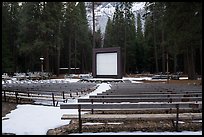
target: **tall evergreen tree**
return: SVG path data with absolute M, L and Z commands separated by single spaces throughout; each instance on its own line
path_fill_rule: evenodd
M 15 72 L 14 67 L 15 66 L 14 61 L 12 54 L 12 48 L 9 38 L 10 38 L 10 34 L 12 34 L 11 27 L 11 14 L 9 13 L 10 9 L 10 3 L 8 2 L 3 2 L 2 5 L 2 72 L 8 72 L 6 73 Z
M 134 43 L 135 31 L 134 22 L 134 15 L 131 10 L 132 6 L 132 2 L 121 2 L 116 5 L 116 9 L 113 18 L 113 41 L 114 41 L 113 45 L 116 46 L 121 47 L 122 52 L 123 70 L 124 76 L 127 72 L 128 74 L 128 70 L 130 63 L 126 63 L 129 59 L 128 57 L 127 59 L 127 54 L 130 50 L 131 45 Z
M 145 55 L 144 52 L 144 39 L 142 29 L 141 16 L 139 12 L 137 15 L 137 24 L 136 37 L 135 52 L 134 52 L 136 60 L 135 64 L 137 71 L 141 72 L 141 71 L 145 69 L 144 66 L 144 60 L 146 59 L 144 55 Z
M 196 78 L 195 63 L 196 62 L 195 53 L 196 49 L 200 49 L 202 32 L 201 34 L 202 27 L 201 23 L 202 17 L 202 7 L 202 3 L 196 2 L 180 2 L 178 3 L 166 3 L 167 16 L 168 15 L 170 16 L 169 17 L 167 21 L 167 26 L 168 24 L 169 26 L 168 30 L 169 34 L 172 34 L 169 36 L 175 37 L 174 42 L 179 51 L 180 54 L 183 54 L 184 59 L 184 71 L 188 74 L 189 79 L 194 79 Z M 174 22 L 170 25 L 170 21 L 174 20 Z M 197 13 L 201 13 L 198 16 L 197 15 L 196 17 Z M 185 66 L 185 64 L 188 66 Z M 196 27 L 191 27 L 194 26 Z
M 88 33 L 88 22 L 86 17 L 86 13 L 85 6 L 83 2 L 79 2 L 77 6 L 75 2 L 67 2 L 66 5 L 65 19 L 63 32 L 64 36 L 64 46 L 62 50 L 63 57 L 67 56 L 67 66 L 64 62 L 63 64 L 69 68 L 74 67 L 79 67 L 81 68 L 81 72 L 85 72 L 90 71 L 91 67 L 89 66 L 91 66 L 90 61 L 91 63 L 91 50 L 90 41 Z M 71 73 L 70 69 L 68 73 Z M 68 57 L 67 55 L 68 52 Z
M 40 15 L 39 2 L 26 2 L 22 3 L 22 6 L 19 18 L 20 19 L 20 23 L 19 27 L 22 29 L 19 29 L 18 38 L 18 44 L 20 49 L 19 53 L 22 60 L 22 64 L 20 65 L 25 66 L 20 69 L 25 72 L 28 71 L 33 71 L 36 69 L 34 65 L 38 64 L 40 56 L 36 55 L 38 54 L 37 48 L 38 50 L 37 44 L 36 46 L 36 41 L 38 37 L 39 33 L 39 27 L 38 29 Z
M 89 31 L 88 22 L 87 18 L 86 11 L 85 3 L 83 2 L 79 2 L 80 14 L 80 23 L 79 27 L 80 27 L 78 35 L 79 37 L 79 41 L 80 49 L 79 47 L 80 51 L 79 50 L 80 54 L 81 52 L 79 60 L 81 60 L 81 66 L 80 64 L 81 69 L 81 73 L 84 73 L 91 72 L 92 66 L 91 68 L 92 56 L 92 52 L 91 39 L 89 37 Z
M 113 45 L 113 36 L 112 38 L 113 35 L 113 31 L 112 33 L 113 29 L 112 31 L 113 27 L 113 24 L 109 16 L 107 23 L 105 31 L 104 40 L 104 47 L 112 47 Z
M 96 42 L 95 47 L 97 48 L 101 48 L 102 46 L 102 34 L 100 28 L 99 28 L 95 34 L 95 44 Z

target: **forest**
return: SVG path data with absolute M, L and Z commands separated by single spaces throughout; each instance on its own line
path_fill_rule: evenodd
M 113 18 L 109 18 L 106 27 L 104 36 L 99 29 L 94 31 L 89 27 L 87 17 L 85 2 L 20 2 L 2 2 L 2 72 L 12 73 L 17 72 L 28 72 L 41 71 L 41 63 L 40 58 L 44 57 L 44 70 L 53 74 L 59 75 L 61 68 L 69 68 L 66 73 L 71 74 L 71 68 L 80 68 L 80 73 L 88 73 L 92 72 L 92 52 L 93 48 L 121 47 L 122 57 L 122 64 L 123 75 L 139 73 L 164 73 L 168 72 L 173 73 L 181 72 L 187 75 L 189 79 L 196 79 L 198 75 L 202 75 L 202 2 L 145 2 L 145 14 L 138 13 L 135 17 L 132 11 L 133 2 L 117 2 Z M 142 20 L 146 21 L 143 29 L 142 25 Z M 97 2 L 90 2 L 90 4 L 97 4 Z

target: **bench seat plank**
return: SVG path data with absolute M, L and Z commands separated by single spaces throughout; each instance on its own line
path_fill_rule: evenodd
M 162 120 L 176 120 L 176 114 L 85 114 L 81 116 L 81 119 L 92 120 L 122 120 L 120 119 L 129 120 Z M 179 113 L 179 120 L 198 120 L 202 119 L 202 113 Z M 62 120 L 73 119 L 78 119 L 78 115 L 68 114 L 64 114 L 61 118 Z

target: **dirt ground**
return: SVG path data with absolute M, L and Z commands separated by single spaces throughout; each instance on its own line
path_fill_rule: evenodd
M 17 104 L 15 103 L 6 102 L 2 102 L 2 117 L 3 117 L 7 116 L 5 115 L 11 112 L 9 111 L 16 109 Z
M 173 127 L 173 123 L 170 121 L 132 121 L 126 122 L 128 121 L 123 121 L 122 124 L 116 125 L 118 124 L 110 124 L 92 125 L 85 125 L 82 127 L 82 131 L 85 132 L 109 132 L 128 131 L 173 131 L 176 129 Z M 66 125 L 53 129 L 48 130 L 47 135 L 66 135 L 70 133 L 78 132 L 78 121 L 76 120 L 72 120 L 70 124 Z M 189 130 L 193 131 L 202 130 L 202 122 L 198 123 L 187 122 L 186 120 L 186 124 L 181 124 L 179 125 L 180 129 L 178 130 Z M 11 112 L 9 111 L 16 109 L 17 104 L 16 103 L 4 102 L 2 100 L 2 117 L 3 117 L 7 114 Z M 171 80 L 170 79 L 169 84 L 173 83 L 174 84 L 178 84 L 197 85 L 201 85 L 201 80 Z M 145 81 L 145 83 L 149 82 L 150 81 Z M 98 121 L 93 121 L 96 122 Z

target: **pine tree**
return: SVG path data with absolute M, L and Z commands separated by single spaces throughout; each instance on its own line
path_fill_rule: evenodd
M 135 29 L 134 24 L 135 26 L 134 19 L 134 15 L 131 10 L 132 6 L 132 2 L 121 2 L 116 5 L 116 9 L 113 18 L 113 46 L 116 46 L 121 47 L 122 53 L 123 71 L 124 76 L 127 72 L 128 74 L 128 70 L 130 63 L 126 62 L 131 58 L 127 58 L 127 55 L 130 50 L 130 48 L 134 42 L 135 40 Z
M 144 66 L 144 60 L 146 59 L 144 55 L 145 55 L 144 52 L 144 39 L 142 29 L 141 16 L 139 12 L 137 15 L 137 26 L 136 35 L 135 54 L 136 61 L 135 64 L 137 71 L 141 72 L 141 71 L 145 69 Z
M 113 27 L 113 24 L 109 16 L 107 23 L 105 31 L 104 40 L 104 47 L 112 47 L 113 45 L 113 36 L 112 38 L 113 35 L 113 31 L 112 33 L 113 29 L 112 31 Z
M 6 2 L 3 2 L 2 5 L 2 72 L 6 72 L 8 73 L 15 72 L 14 67 L 14 63 L 12 55 L 12 48 L 11 48 L 9 39 L 11 32 L 11 28 L 10 26 L 12 25 L 10 21 L 10 13 L 9 15 L 10 4 Z

